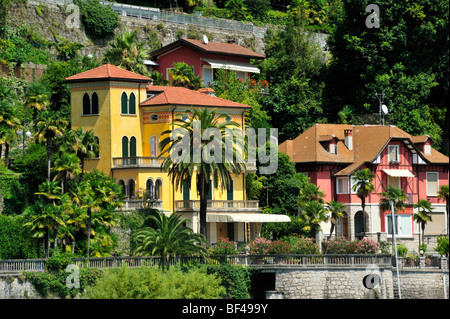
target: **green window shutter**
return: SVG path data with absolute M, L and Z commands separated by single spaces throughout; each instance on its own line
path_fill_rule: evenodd
M 127 95 L 125 92 L 123 92 L 121 98 L 121 113 L 124 114 L 128 114 Z
M 136 145 L 136 139 L 135 137 L 131 137 L 130 140 L 130 158 L 133 158 L 130 160 L 131 164 L 136 164 L 136 159 L 135 157 L 137 156 Z
M 83 96 L 83 100 L 82 104 L 83 110 L 83 115 L 89 115 L 91 114 L 90 105 L 90 99 L 88 94 L 86 92 Z
M 134 93 L 132 93 L 130 94 L 129 103 L 129 114 L 136 114 L 136 101 Z
M 235 199 L 233 197 L 233 181 L 232 183 L 229 188 L 228 186 L 227 189 L 227 200 L 231 200 Z
M 122 157 L 128 157 L 129 153 L 128 155 L 128 137 L 124 136 L 122 139 Z
M 212 185 L 212 181 L 210 181 L 208 192 L 207 200 L 212 200 L 212 194 L 213 190 Z
M 99 101 L 97 93 L 94 92 L 92 95 L 92 114 L 99 114 Z

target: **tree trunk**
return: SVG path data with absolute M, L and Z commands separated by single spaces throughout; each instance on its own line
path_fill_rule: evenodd
M 424 237 L 425 223 L 422 223 L 421 227 L 422 225 L 422 244 L 424 244 Z
M 204 180 L 201 184 L 202 186 L 200 192 L 200 232 L 205 238 L 206 240 L 207 236 L 207 223 L 206 219 L 207 211 L 207 201 L 208 195 L 206 191 L 208 188 L 209 190 L 209 184 L 208 186 Z
M 9 150 L 10 146 L 9 143 L 5 142 L 4 145 L 5 143 L 5 167 L 9 169 Z
M 47 176 L 49 181 L 50 181 L 51 173 L 51 164 L 52 146 L 52 138 L 48 137 L 47 140 L 47 147 L 46 152 L 47 150 L 48 172 L 48 176 Z
M 87 237 L 87 256 L 89 259 L 90 255 L 90 241 L 91 229 L 92 215 L 91 210 L 89 207 L 87 212 L 88 214 Z
M 335 227 L 335 223 L 331 222 L 330 235 L 329 234 L 328 239 L 331 239 L 332 235 L 333 232 Z
M 365 238 L 366 234 L 366 226 L 365 209 L 366 205 L 365 202 L 365 198 L 363 197 L 361 198 L 362 206 L 362 211 L 363 219 L 362 217 L 363 223 L 363 235 Z

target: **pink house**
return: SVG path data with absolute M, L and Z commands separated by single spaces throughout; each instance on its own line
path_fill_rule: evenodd
M 445 202 L 436 197 L 440 186 L 449 184 L 449 158 L 432 147 L 432 140 L 427 136 L 413 136 L 394 126 L 368 125 L 361 126 L 326 124 L 316 124 L 293 140 L 288 140 L 279 145 L 279 151 L 287 154 L 296 165 L 297 171 L 307 174 L 312 182 L 327 194 L 324 201 L 337 200 L 346 204 L 346 216 L 339 221 L 337 227 L 337 235 L 344 236 L 350 239 L 360 238 L 364 235 L 375 240 L 390 240 L 392 233 L 392 222 L 390 212 L 382 211 L 379 206 L 380 193 L 385 192 L 388 185 L 402 189 L 408 196 L 405 210 L 396 215 L 397 233 L 399 240 L 411 250 L 417 250 L 420 228 L 412 219 L 416 210 L 412 206 L 420 199 L 425 199 L 431 202 L 433 207 L 432 222 L 427 223 L 425 231 L 426 240 L 433 242 L 438 235 L 446 234 L 447 220 Z M 352 189 L 352 176 L 356 171 L 368 167 L 376 176 L 373 181 L 376 190 L 366 198 L 366 214 L 364 218 L 361 208 L 361 201 Z M 322 227 L 324 237 L 329 235 L 329 224 Z
M 175 62 L 184 62 L 193 67 L 194 74 L 202 79 L 204 85 L 206 86 L 213 81 L 217 69 L 224 68 L 230 69 L 236 71 L 237 76 L 244 80 L 252 73 L 260 73 L 260 70 L 250 63 L 250 59 L 264 59 L 265 56 L 231 42 L 227 43 L 212 42 L 189 39 L 181 39 L 152 52 L 151 54 L 153 61 L 158 64 L 153 68 L 164 75 L 170 81 L 169 72 Z

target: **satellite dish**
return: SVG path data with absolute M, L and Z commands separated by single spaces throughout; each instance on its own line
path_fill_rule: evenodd
M 206 44 L 208 44 L 208 37 L 205 35 L 203 35 L 203 42 Z
M 383 114 L 386 115 L 387 115 L 389 111 L 386 105 L 384 104 L 381 106 Z

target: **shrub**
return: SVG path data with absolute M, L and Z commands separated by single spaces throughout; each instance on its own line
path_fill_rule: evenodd
M 12 259 L 35 258 L 37 257 L 35 246 L 34 247 L 35 241 L 31 237 L 28 230 L 21 225 L 21 222 L 11 216 L 0 215 L 0 259 Z
M 307 238 L 301 237 L 292 245 L 291 250 L 291 252 L 295 254 L 320 254 L 320 250 L 318 244 L 314 243 L 313 239 L 311 238 Z
M 335 237 L 327 242 L 326 245 L 326 250 L 327 254 L 346 254 L 349 243 L 347 239 L 344 238 L 346 237 Z
M 238 254 L 237 246 L 236 242 L 230 241 L 228 238 L 220 237 L 216 245 L 212 250 L 212 254 L 215 255 L 233 255 Z
M 437 246 L 433 249 L 436 251 L 441 255 L 443 255 L 448 256 L 449 252 L 449 238 L 444 236 L 441 236 L 437 238 Z
M 357 241 L 349 241 L 343 237 L 337 237 L 330 240 L 326 243 L 326 250 L 327 254 L 376 254 L 381 249 L 379 245 L 375 242 L 367 238 Z
M 291 250 L 291 247 L 289 243 L 279 240 L 272 242 L 272 245 L 270 249 L 270 253 L 275 254 L 289 254 Z
M 353 252 L 350 251 L 349 253 L 362 254 L 374 254 L 378 253 L 379 249 L 378 244 L 375 242 L 367 238 L 363 238 L 362 240 L 354 242 L 355 243 L 353 247 L 352 246 Z
M 405 245 L 401 244 L 399 245 L 397 245 L 397 251 L 398 257 L 404 257 L 402 258 L 406 257 L 407 253 L 408 253 L 408 249 Z
M 83 18 L 83 22 L 86 28 L 87 32 L 96 37 L 100 37 L 104 36 L 113 32 L 118 25 L 119 19 L 118 14 L 109 7 L 101 5 L 98 0 L 91 0 L 81 1 L 79 0 L 75 2 L 80 8 Z
M 253 275 L 256 270 L 248 267 L 244 267 L 239 265 L 232 265 L 229 263 L 223 263 L 219 265 L 211 265 L 207 266 L 207 272 L 210 274 L 216 274 L 221 280 L 221 286 L 225 287 L 226 293 L 226 299 L 248 299 L 250 296 L 251 284 Z
M 262 237 L 254 239 L 249 245 L 248 245 L 250 249 L 250 254 L 268 254 L 270 251 L 272 245 L 271 241 L 263 237 Z
M 66 253 L 54 252 L 45 262 L 45 269 L 50 272 L 57 272 L 61 270 L 66 268 L 68 265 L 72 263 L 72 257 L 73 257 L 70 253 Z

